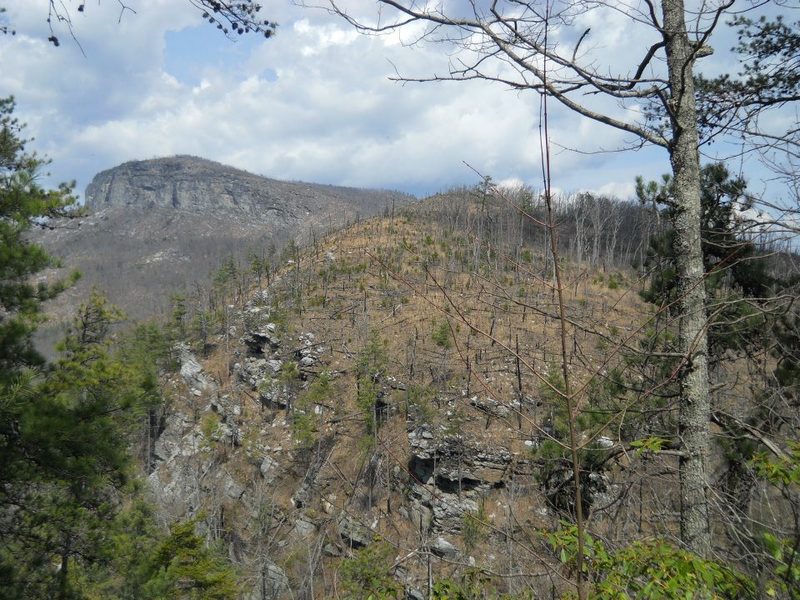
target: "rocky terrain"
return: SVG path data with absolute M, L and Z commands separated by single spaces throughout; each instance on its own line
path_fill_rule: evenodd
M 85 191 L 87 218 L 56 223 L 39 237 L 41 242 L 70 269 L 79 269 L 83 279 L 51 308 L 58 318 L 65 315 L 69 306 L 75 306 L 94 286 L 102 290 L 131 317 L 139 319 L 161 314 L 166 308 L 169 293 L 180 290 L 189 291 L 196 285 L 206 286 L 210 275 L 229 257 L 246 265 L 248 254 L 276 260 L 283 245 L 290 239 L 302 242 L 364 217 L 390 211 L 414 200 L 411 196 L 395 192 L 339 187 L 269 179 L 189 155 L 129 162 L 98 174 Z
M 431 579 L 482 577 L 489 597 L 495 592 L 517 594 L 561 586 L 558 559 L 538 531 L 547 531 L 570 514 L 571 469 L 557 451 L 538 452 L 546 439 L 564 439 L 543 380 L 519 366 L 509 348 L 516 334 L 518 349 L 542 375 L 557 370 L 557 325 L 547 314 L 524 314 L 479 275 L 452 275 L 464 237 L 448 235 L 418 215 L 412 219 L 373 219 L 327 237 L 282 271 L 269 287 L 253 290 L 230 318 L 228 330 L 214 337 L 205 351 L 196 343 L 178 346 L 179 369 L 165 380 L 168 401 L 148 465 L 148 481 L 165 522 L 202 515 L 208 536 L 223 543 L 246 584 L 247 599 L 348 597 L 337 574 L 344 560 L 386 551 L 385 563 L 371 567 L 388 571 L 403 593 L 386 597 L 427 598 Z M 642 306 L 598 281 L 581 283 L 569 301 L 583 319 L 616 302 L 607 312 L 605 328 L 630 327 Z M 587 508 L 601 521 L 620 507 L 613 475 L 620 466 L 611 460 L 585 483 Z M 517 297 L 546 306 L 550 295 L 544 282 L 514 290 Z M 624 445 L 612 429 L 586 446 L 610 456 Z M 601 347 L 584 354 L 575 372 L 591 371 L 603 362 Z M 637 481 L 666 462 L 654 460 L 633 478 Z M 453 307 L 471 315 L 472 332 Z M 525 272 L 539 271 L 544 265 L 536 258 Z M 447 278 L 447 293 L 436 286 Z

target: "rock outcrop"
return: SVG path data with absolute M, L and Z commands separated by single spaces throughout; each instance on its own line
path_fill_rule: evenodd
M 302 225 L 322 224 L 332 217 L 337 220 L 345 216 L 374 214 L 395 202 L 399 204 L 407 202 L 409 198 L 399 193 L 280 181 L 260 176 L 204 159 L 188 156 L 177 156 L 165 158 L 128 162 L 97 174 L 87 187 L 85 195 L 86 205 L 95 212 L 112 207 L 158 208 L 201 213 L 224 213 L 274 226 L 296 228 Z
M 68 318 L 71 307 L 80 303 L 94 286 L 100 289 L 131 318 L 142 319 L 164 314 L 170 294 L 179 291 L 189 292 L 198 284 L 207 287 L 209 276 L 230 258 L 249 269 L 249 256 L 270 257 L 277 262 L 282 245 L 289 240 L 307 241 L 329 230 L 413 201 L 411 196 L 395 192 L 349 188 L 269 179 L 196 157 L 180 156 L 129 162 L 98 174 L 85 191 L 88 217 L 57 224 L 37 239 L 68 268 L 81 270 L 82 280 L 50 306 L 54 329 L 61 329 L 57 322 Z M 48 344 L 47 328 L 43 328 L 44 347 Z

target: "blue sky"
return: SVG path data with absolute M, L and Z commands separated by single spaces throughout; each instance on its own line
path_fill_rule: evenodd
M 406 47 L 398 37 L 364 37 L 330 14 L 290 4 L 267 4 L 268 17 L 279 22 L 278 35 L 268 41 L 253 35 L 231 42 L 201 20 L 199 13 L 182 0 L 125 0 L 137 12 L 120 15 L 117 1 L 88 2 L 84 13 L 74 15 L 74 30 L 87 56 L 60 29 L 61 47 L 47 43 L 47 0 L 9 0 L 3 3 L 18 35 L 0 38 L 0 95 L 14 94 L 35 149 L 53 159 L 47 182 L 76 179 L 80 193 L 95 173 L 124 161 L 174 154 L 194 154 L 274 178 L 397 189 L 421 195 L 437 192 L 452 185 L 477 183 L 478 177 L 464 162 L 497 181 L 525 182 L 537 187 L 541 181 L 538 130 L 539 99 L 535 94 L 514 92 L 486 82 L 402 85 L 388 80 L 396 65 L 403 73 L 425 75 L 446 70 L 448 57 L 441 45 Z M 653 179 L 669 169 L 666 151 L 646 148 L 635 152 L 595 154 L 595 149 L 614 149 L 632 138 L 554 107 L 550 126 L 554 145 L 553 174 L 555 187 L 567 191 L 589 189 L 630 196 L 637 173 Z M 647 39 L 626 28 L 625 22 L 606 15 L 593 29 L 592 49 L 611 63 L 643 48 Z M 368 0 L 349 0 L 355 11 L 372 11 Z M 559 146 L 583 151 L 560 150 Z

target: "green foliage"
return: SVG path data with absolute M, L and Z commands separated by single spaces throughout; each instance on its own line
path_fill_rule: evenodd
M 486 530 L 488 517 L 483 502 L 475 513 L 467 512 L 464 515 L 462 525 L 462 538 L 468 552 L 473 551 L 485 539 L 487 532 Z
M 299 364 L 293 360 L 287 360 L 281 364 L 279 375 L 279 380 L 283 383 L 289 385 L 293 384 L 300 378 L 300 373 Z
M 773 332 L 775 339 L 772 355 L 778 360 L 774 371 L 775 379 L 782 389 L 782 393 L 790 399 L 797 399 L 800 395 L 800 317 L 795 309 L 792 313 L 784 315 L 781 319 L 776 322 Z
M 451 578 L 439 580 L 433 585 L 432 594 L 432 600 L 524 600 L 533 596 L 529 593 L 516 594 L 512 596 L 498 591 L 491 577 L 479 570 L 473 568 L 467 570 L 465 574 L 457 580 Z
M 791 445 L 790 454 L 777 459 L 771 459 L 766 453 L 756 453 L 751 462 L 758 476 L 766 480 L 774 485 L 783 486 L 800 486 L 800 442 L 795 442 Z
M 307 448 L 313 446 L 317 439 L 317 419 L 314 411 L 317 405 L 321 404 L 330 399 L 333 392 L 333 381 L 329 372 L 321 372 L 298 398 L 295 404 L 296 411 L 293 418 L 292 425 L 293 435 L 296 442 L 300 447 Z
M 771 597 L 787 597 L 795 600 L 800 599 L 800 534 L 796 530 L 792 536 L 781 536 L 764 531 L 759 541 L 771 563 L 765 586 L 767 595 Z M 756 453 L 750 461 L 757 475 L 779 489 L 785 498 L 795 498 L 795 506 L 800 492 L 800 442 L 795 441 L 790 446 L 788 454 L 778 458 L 773 458 L 764 453 Z
M 174 335 L 180 339 L 186 339 L 186 321 L 188 313 L 185 295 L 176 293 L 170 296 L 171 317 L 169 326 L 173 331 Z
M 700 76 L 695 78 L 700 128 L 709 132 L 728 126 L 739 121 L 757 120 L 759 111 L 795 101 L 800 93 L 800 70 L 796 58 L 800 52 L 800 22 L 787 23 L 780 14 L 770 21 L 764 15 L 756 22 L 743 14 L 739 14 L 730 24 L 738 28 L 738 45 L 732 49 L 740 56 L 740 70 L 737 78 L 726 74 L 710 79 Z
M 431 401 L 435 395 L 435 391 L 429 387 L 417 384 L 410 384 L 407 389 L 406 393 L 407 405 L 407 410 L 414 415 L 414 419 L 418 420 L 423 423 L 431 424 L 437 413 L 431 403 Z
M 365 420 L 367 432 L 371 434 L 375 432 L 378 424 L 376 410 L 381 389 L 379 382 L 388 365 L 388 356 L 385 343 L 380 337 L 376 330 L 369 330 L 366 343 L 359 354 L 356 362 L 357 388 L 357 404 Z
M 767 273 L 765 260 L 760 259 L 753 243 L 743 238 L 735 225 L 737 211 L 749 207 L 752 202 L 744 178 L 732 178 L 722 162 L 703 166 L 701 174 L 701 220 L 703 261 L 706 274 L 706 289 L 709 299 L 708 306 L 714 307 L 709 332 L 709 345 L 712 356 L 719 357 L 727 350 L 746 351 L 764 343 L 764 335 L 769 329 L 764 312 L 757 307 L 758 301 L 742 301 L 746 298 L 760 299 L 767 297 L 772 280 Z M 681 293 L 677 286 L 675 231 L 669 230 L 651 241 L 646 264 L 652 271 L 650 287 L 641 293 L 644 300 L 665 308 L 673 316 L 678 309 L 677 300 Z M 646 186 L 641 178 L 637 178 L 637 192 L 642 202 L 665 203 L 671 212 L 670 198 L 672 182 L 666 177 L 661 185 L 651 182 Z
M 632 441 L 630 442 L 630 446 L 636 449 L 636 454 L 640 455 L 646 452 L 659 453 L 669 441 L 664 438 L 656 436 L 650 436 L 650 437 Z
M 217 441 L 217 435 L 221 421 L 219 415 L 214 412 L 208 412 L 201 417 L 200 427 L 200 431 L 203 437 L 205 447 L 212 447 L 214 442 Z
M 659 539 L 638 541 L 615 552 L 609 551 L 601 541 L 584 535 L 584 569 L 591 585 L 589 598 L 623 600 L 642 598 L 665 600 L 679 600 L 701 598 L 712 600 L 741 600 L 757 598 L 756 587 L 752 581 L 736 571 L 713 561 L 702 559 Z M 574 567 L 577 554 L 578 528 L 569 525 L 547 536 L 548 541 L 558 554 L 562 563 Z
M 117 598 L 121 600 L 146 600 L 153 597 L 145 594 L 145 587 L 150 576 L 148 560 L 154 548 L 165 535 L 157 526 L 153 508 L 141 498 L 138 492 L 134 489 L 132 500 L 119 511 L 106 530 L 106 535 L 109 541 L 107 555 L 100 561 L 80 565 L 75 577 L 75 587 L 87 600 L 102 600 L 108 598 Z
M 382 541 L 376 541 L 357 551 L 353 557 L 343 560 L 339 568 L 344 596 L 347 600 L 388 600 L 400 597 L 401 587 L 391 574 L 392 560 L 394 550 L 392 546 Z
M 231 600 L 239 597 L 240 591 L 236 583 L 235 572 L 220 552 L 216 552 L 207 546 L 204 541 L 195 531 L 198 518 L 187 522 L 175 524 L 170 529 L 170 535 L 157 546 L 149 557 L 146 567 L 147 582 L 144 587 L 144 597 L 156 600 L 180 599 L 191 600 Z
M 111 326 L 121 315 L 100 296 L 94 293 L 89 301 L 81 307 L 60 348 L 61 356 L 48 372 L 37 378 L 29 376 L 19 380 L 25 384 L 15 389 L 14 398 L 29 398 L 28 402 L 16 405 L 15 436 L 3 438 L 2 453 L 4 466 L 0 505 L 6 543 L 0 555 L 0 586 L 11 590 L 34 581 L 37 592 L 27 591 L 25 597 L 51 596 L 68 597 L 74 589 L 73 569 L 104 559 L 111 549 L 107 533 L 117 512 L 119 494 L 129 479 L 131 462 L 125 441 L 135 420 L 155 398 L 153 390 L 146 385 L 147 376 L 136 372 L 136 364 L 119 359 L 111 352 L 108 334 Z M 58 572 L 49 567 L 55 560 L 61 565 Z M 9 504 L 17 507 L 13 512 L 3 512 Z
M 449 322 L 446 319 L 439 323 L 434 322 L 432 337 L 435 344 L 439 347 L 445 350 L 451 349 L 453 344 Z
M 367 433 L 371 435 L 375 433 L 378 425 L 376 411 L 376 406 L 381 389 L 378 383 L 374 379 L 366 377 L 360 377 L 357 382 L 358 385 L 356 402 L 365 422 Z
M 13 116 L 14 98 L 1 98 L 0 103 L 0 315 L 0 384 L 10 383 L 19 369 L 42 364 L 42 359 L 33 347 L 31 337 L 41 318 L 41 304 L 59 293 L 77 278 L 75 274 L 67 280 L 54 283 L 35 282 L 34 275 L 58 263 L 42 247 L 29 241 L 27 233 L 34 224 L 45 219 L 74 214 L 75 199 L 72 193 L 72 185 L 62 185 L 56 190 L 45 190 L 37 184 L 39 172 L 47 162 L 26 151 L 26 140 L 21 137 L 23 126 Z M 0 423 L 9 423 L 4 414 L 0 416 Z M 5 431 L 5 425 L 0 425 L 0 431 Z

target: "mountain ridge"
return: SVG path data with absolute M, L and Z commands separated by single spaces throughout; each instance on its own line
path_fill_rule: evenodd
M 385 190 L 368 190 L 301 182 L 288 182 L 267 178 L 201 158 L 183 155 L 138 161 L 130 161 L 98 173 L 86 189 L 87 218 L 52 223 L 49 231 L 36 234 L 35 239 L 69 268 L 81 270 L 83 278 L 50 307 L 54 317 L 50 330 L 58 329 L 69 313 L 69 307 L 80 303 L 93 287 L 101 290 L 132 319 L 147 319 L 167 309 L 169 295 L 206 286 L 212 273 L 228 258 L 241 265 L 255 255 L 261 260 L 277 260 L 282 246 L 291 240 L 301 243 L 346 224 L 414 202 L 414 196 Z

